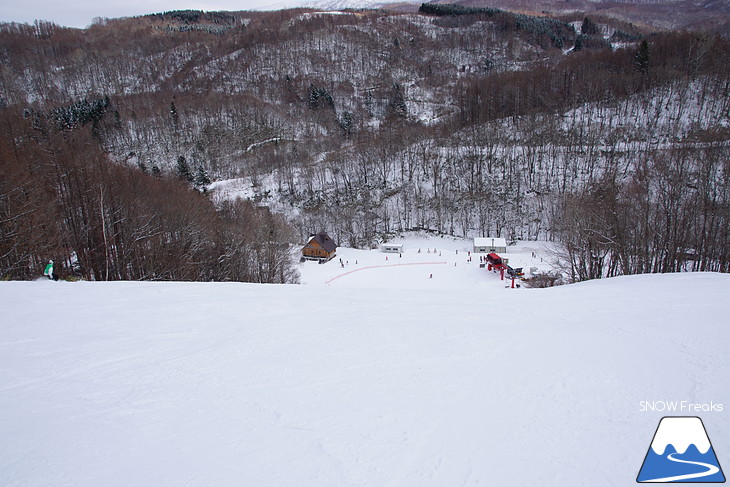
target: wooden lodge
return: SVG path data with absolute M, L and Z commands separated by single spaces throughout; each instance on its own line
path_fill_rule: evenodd
M 337 245 L 324 231 L 311 236 L 309 242 L 302 248 L 302 258 L 309 260 L 318 260 L 322 262 L 330 261 L 336 254 Z

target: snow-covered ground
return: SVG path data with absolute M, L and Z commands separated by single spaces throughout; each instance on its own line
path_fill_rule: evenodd
M 684 274 L 624 277 L 547 289 L 505 289 L 498 277 L 467 261 L 462 241 L 407 241 L 404 256 L 343 249 L 328 265 L 302 264 L 302 286 L 229 283 L 71 282 L 0 282 L 0 486 L 438 486 L 467 485 L 538 486 L 612 486 L 633 484 L 660 418 L 665 415 L 701 416 L 721 465 L 730 465 L 730 330 L 730 275 Z M 644 401 L 685 401 L 702 405 L 724 404 L 724 411 L 646 411 Z M 417 265 L 379 267 L 397 260 Z M 516 258 L 533 258 L 523 247 Z M 417 264 L 428 258 L 447 264 Z
M 368 250 L 338 248 L 336 258 L 324 265 L 311 261 L 303 263 L 301 268 L 303 284 L 353 288 L 363 288 L 440 290 L 444 289 L 469 291 L 473 290 L 492 291 L 512 285 L 507 276 L 502 281 L 497 271 L 489 272 L 479 264 L 486 264 L 486 254 L 473 253 L 473 240 L 448 237 L 416 237 L 410 235 L 402 240 L 396 239 L 389 243 L 403 245 L 403 253 L 384 253 L 380 249 Z M 543 242 L 520 242 L 508 248 L 508 253 L 499 253 L 512 268 L 521 268 L 527 276 L 533 268 L 538 273 L 551 271 L 553 259 L 550 245 Z

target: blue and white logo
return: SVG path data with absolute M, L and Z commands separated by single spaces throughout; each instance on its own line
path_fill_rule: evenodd
M 645 458 L 637 478 L 637 482 L 646 483 L 692 482 L 699 483 L 722 483 L 726 480 L 703 424 L 699 417 L 668 417 L 661 419 Z

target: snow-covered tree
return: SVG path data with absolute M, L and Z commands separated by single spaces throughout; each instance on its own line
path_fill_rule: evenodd
M 184 156 L 180 155 L 177 160 L 176 168 L 176 172 L 179 178 L 190 183 L 194 183 L 194 177 L 191 172 L 188 164 Z
M 202 165 L 198 165 L 194 179 L 194 185 L 203 191 L 206 191 L 207 186 L 211 184 L 211 181 L 206 170 L 204 169 Z

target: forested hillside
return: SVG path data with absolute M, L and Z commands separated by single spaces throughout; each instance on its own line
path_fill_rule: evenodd
M 333 12 L 305 10 L 223 13 L 181 11 L 131 19 L 101 20 L 86 30 L 65 29 L 48 23 L 0 25 L 0 157 L 4 168 L 0 186 L 0 269 L 3 277 L 33 277 L 47 258 L 65 260 L 64 268 L 92 279 L 203 279 L 287 282 L 295 279 L 288 263 L 288 248 L 323 228 L 342 245 L 366 247 L 395 232 L 416 229 L 466 236 L 494 235 L 515 239 L 552 239 L 565 244 L 564 267 L 573 279 L 686 269 L 727 271 L 730 259 L 730 41 L 710 34 L 645 32 L 632 25 L 577 14 L 561 18 L 536 17 L 494 9 L 423 4 L 418 13 L 401 14 L 376 10 Z
M 551 15 L 564 15 L 577 12 L 584 12 L 592 17 L 596 16 L 617 19 L 653 30 L 690 30 L 700 32 L 709 32 L 721 34 L 726 36 L 730 34 L 730 3 L 724 0 L 556 0 L 447 0 L 443 3 L 453 3 L 473 7 L 489 7 L 524 12 L 538 12 Z

